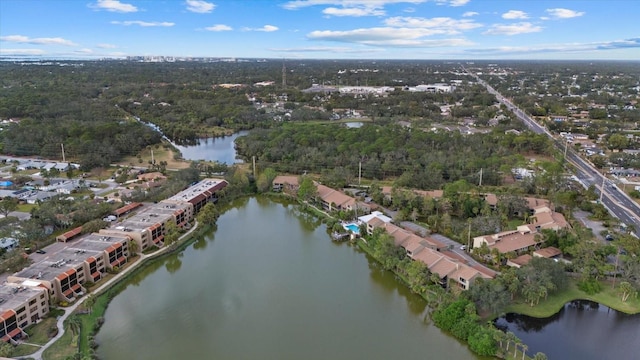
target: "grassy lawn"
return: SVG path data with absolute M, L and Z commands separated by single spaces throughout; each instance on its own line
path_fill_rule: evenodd
M 39 349 L 39 347 L 32 345 L 25 344 L 21 344 L 17 346 L 16 346 L 13 351 L 12 353 L 12 357 L 19 357 L 31 354 L 35 352 Z
M 27 342 L 37 344 L 44 345 L 50 338 L 49 336 L 50 332 L 49 330 L 56 327 L 56 317 L 48 317 L 36 325 L 28 328 L 26 331 L 29 336 Z
M 64 359 L 77 353 L 78 347 L 72 345 L 72 335 L 70 331 L 65 331 L 64 335 L 57 341 L 44 351 L 43 356 L 43 360 L 55 360 Z
M 559 293 L 549 296 L 547 300 L 543 300 L 537 305 L 532 307 L 525 303 L 515 303 L 509 306 L 505 311 L 512 312 L 539 318 L 549 317 L 556 313 L 568 302 L 575 300 L 590 300 L 601 304 L 622 312 L 633 314 L 640 312 L 640 299 L 636 298 L 630 298 L 625 304 L 620 300 L 620 296 L 615 289 L 612 289 L 610 283 L 602 283 L 603 289 L 600 293 L 593 295 L 589 295 L 578 289 L 576 282 L 571 280 L 570 285 L 567 289 Z
M 19 204 L 16 209 L 16 211 L 24 212 L 29 213 L 31 210 L 32 209 L 36 207 L 38 205 L 32 204 L 28 204 L 24 203 L 26 204 Z

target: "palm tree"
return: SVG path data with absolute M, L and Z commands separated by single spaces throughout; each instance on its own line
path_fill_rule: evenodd
M 138 243 L 134 240 L 130 240 L 128 244 L 128 247 L 130 255 L 133 255 L 138 253 L 139 249 Z
M 534 355 L 533 360 L 548 360 L 548 358 L 545 353 L 539 352 Z
M 528 351 L 528 346 L 526 344 L 522 344 L 521 346 L 522 352 L 522 360 L 524 360 L 527 349 Z
M 513 338 L 514 346 L 514 358 L 516 357 L 518 348 L 519 345 L 522 344 L 521 340 L 518 338 L 516 336 L 514 340 Z
M 80 334 L 82 323 L 80 319 L 77 315 L 74 314 L 67 319 L 67 328 L 76 336 Z
M 88 311 L 90 315 L 92 311 L 92 308 L 95 304 L 96 300 L 94 295 L 93 294 L 89 294 L 85 299 L 84 302 L 84 306 Z
M 515 346 L 517 340 L 518 340 L 517 336 L 512 332 L 508 331 L 507 333 L 506 331 L 506 352 L 508 352 L 509 348 L 511 342 L 513 342 Z

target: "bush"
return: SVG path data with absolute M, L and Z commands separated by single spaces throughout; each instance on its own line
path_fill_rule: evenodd
M 587 280 L 583 280 L 578 283 L 578 288 L 583 291 L 589 295 L 593 295 L 598 293 L 603 290 L 602 289 L 602 285 L 595 279 L 585 279 Z

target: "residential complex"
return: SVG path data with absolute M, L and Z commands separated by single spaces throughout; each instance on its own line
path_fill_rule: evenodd
M 401 246 L 406 252 L 408 257 L 415 261 L 420 261 L 424 263 L 431 273 L 439 275 L 441 286 L 447 286 L 451 283 L 457 284 L 461 289 L 465 290 L 469 289 L 475 279 L 480 278 L 493 278 L 496 274 L 480 266 L 475 267 L 470 264 L 462 257 L 450 251 L 449 247 L 441 242 L 429 236 L 423 237 L 415 234 L 391 223 L 389 217 L 378 215 L 362 217 L 359 219 L 366 224 L 368 234 L 372 235 L 375 229 L 381 228 L 392 237 L 396 246 Z
M 528 249 L 538 246 L 543 242 L 540 231 L 544 229 L 550 229 L 556 231 L 568 227 L 568 223 L 562 214 L 553 211 L 547 206 L 543 205 L 531 209 L 534 214 L 530 217 L 531 223 L 518 226 L 516 230 L 505 231 L 490 235 L 478 236 L 473 239 L 473 249 L 486 245 L 491 249 L 496 249 L 501 253 L 515 252 L 517 254 L 528 251 Z
M 40 253 L 34 253 L 29 256 L 33 263 L 28 267 L 8 277 L 6 282 L 0 286 L 0 337 L 5 341 L 13 341 L 23 335 L 24 328 L 38 321 L 48 313 L 50 301 L 71 303 L 88 292 L 84 285 L 99 283 L 109 271 L 114 272 L 127 263 L 128 259 L 133 252 L 143 251 L 155 247 L 162 247 L 167 223 L 173 222 L 180 227 L 187 227 L 197 213 L 206 203 L 217 201 L 220 190 L 227 186 L 227 181 L 219 179 L 205 179 L 166 200 L 156 203 L 130 203 L 117 210 L 113 214 L 117 219 L 110 227 L 91 234 L 82 234 L 82 226 L 72 229 L 57 237 L 57 242 L 47 247 Z M 131 250 L 134 242 L 137 250 Z

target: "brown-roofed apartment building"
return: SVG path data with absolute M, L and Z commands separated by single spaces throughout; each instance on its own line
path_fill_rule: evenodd
M 538 246 L 542 241 L 542 235 L 538 233 L 544 229 L 550 229 L 556 231 L 570 226 L 562 214 L 554 212 L 546 206 L 539 206 L 534 209 L 535 212 L 531 219 L 533 223 L 518 226 L 516 230 L 505 231 L 495 234 L 475 237 L 473 240 L 473 248 L 478 248 L 485 244 L 491 249 L 495 248 L 501 253 L 515 252 L 520 253 L 527 252 L 530 248 Z

